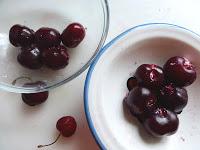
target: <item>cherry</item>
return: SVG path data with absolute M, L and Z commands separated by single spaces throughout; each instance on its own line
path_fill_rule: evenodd
M 61 131 L 59 132 L 63 135 L 62 136 L 66 137 L 70 137 L 71 136 L 75 133 L 77 125 L 75 119 L 73 117 L 69 116 L 67 116 L 60 118 L 57 122 L 56 127 L 58 131 Z
M 23 102 L 30 106 L 33 106 L 38 105 L 46 101 L 48 97 L 48 93 L 49 95 L 48 91 L 44 91 L 46 92 L 32 93 L 23 93 L 21 94 Z M 45 86 L 46 85 L 45 83 L 41 81 L 36 81 L 38 82 L 27 83 L 23 86 L 26 87 L 34 87 L 41 88 Z
M 127 80 L 127 87 L 129 91 L 131 90 L 138 85 L 137 80 L 135 76 L 131 77 Z
M 39 48 L 48 48 L 54 46 L 58 46 L 61 42 L 61 36 L 59 32 L 55 29 L 46 27 L 41 27 L 43 28 L 38 29 L 35 34 L 36 39 L 36 43 Z
M 65 116 L 61 118 L 57 121 L 56 127 L 57 129 L 60 133 L 56 139 L 55 141 L 50 144 L 44 145 L 38 145 L 38 148 L 40 148 L 52 145 L 55 143 L 56 143 L 60 136 L 61 135 L 65 137 L 69 137 L 73 135 L 75 133 L 77 126 L 76 120 L 71 116 Z
M 11 44 L 16 47 L 25 47 L 29 46 L 35 42 L 34 30 L 33 32 L 33 30 L 28 28 L 28 27 L 17 24 L 15 25 L 10 28 L 9 35 L 9 39 Z
M 176 88 L 173 84 L 170 84 L 166 85 L 161 89 L 159 102 L 160 102 L 162 106 L 176 113 L 178 113 L 182 112 L 183 108 L 187 105 L 188 100 L 188 96 L 187 92 L 185 88 L 177 87 Z
M 136 71 L 135 75 L 139 83 L 139 84 L 149 87 L 147 88 L 151 88 L 153 89 L 158 88 L 162 85 L 164 80 L 164 76 L 162 68 L 154 64 L 143 64 L 139 66 Z
M 39 49 L 33 46 L 29 47 L 27 47 L 21 48 L 21 52 L 18 54 L 17 59 L 20 64 L 25 67 L 31 69 L 37 69 L 41 68 L 43 64 L 42 63 L 42 62 L 40 58 L 41 54 Z
M 125 103 L 126 103 L 129 109 L 133 114 L 137 116 L 140 115 L 151 112 L 152 111 L 156 108 L 157 98 L 152 91 L 147 88 L 143 87 L 137 87 L 133 89 L 129 92 L 129 93 L 126 99 L 125 98 Z
M 177 130 L 179 125 L 179 120 L 177 116 L 174 112 L 172 112 L 164 108 L 157 108 L 143 123 L 146 130 L 151 134 L 156 137 L 157 137 L 163 136 L 168 135 L 166 136 L 174 134 Z
M 196 79 L 196 73 L 195 66 L 187 59 L 183 57 L 176 56 L 171 58 L 165 63 L 164 68 L 164 72 L 166 80 L 167 80 L 173 83 L 177 86 L 181 86 L 179 87 L 191 85 Z
M 68 26 L 67 27 L 62 33 L 61 35 L 62 41 L 62 42 L 66 47 L 73 48 L 79 45 L 82 40 L 84 39 L 85 35 L 85 30 L 83 26 L 81 24 L 77 23 L 73 23 Z
M 58 46 L 44 49 L 42 53 L 42 59 L 45 65 L 50 68 L 54 70 L 62 69 L 63 68 L 67 66 L 69 61 L 69 55 L 66 48 L 64 46 L 60 45 Z

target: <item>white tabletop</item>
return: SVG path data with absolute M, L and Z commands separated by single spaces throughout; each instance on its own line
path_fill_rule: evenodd
M 84 73 L 74 80 L 68 83 L 63 86 L 50 91 L 50 95 L 48 101 L 41 106 L 31 108 L 23 104 L 21 100 L 20 94 L 17 94 L 0 91 L 1 98 L 0 99 L 1 104 L 0 115 L 0 150 L 35 150 L 38 144 L 46 144 L 52 141 L 56 137 L 57 133 L 55 126 L 56 120 L 65 115 L 71 115 L 75 117 L 77 121 L 78 127 L 75 135 L 69 138 L 61 138 L 58 143 L 45 149 L 52 150 L 94 150 L 99 149 L 90 133 L 85 117 L 83 103 L 83 92 L 84 82 L 87 71 L 84 72 Z M 122 32 L 129 28 L 143 23 L 164 22 L 176 24 L 190 29 L 200 34 L 200 1 L 198 0 L 109 0 L 110 10 L 110 28 L 106 43 Z

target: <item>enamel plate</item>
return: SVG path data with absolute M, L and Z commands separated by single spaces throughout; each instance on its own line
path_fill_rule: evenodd
M 200 132 L 200 86 L 200 72 L 199 68 L 200 64 L 200 37 L 195 33 L 182 27 L 176 25 L 168 24 L 152 23 L 138 26 L 130 29 L 119 35 L 105 46 L 101 51 L 89 70 L 85 84 L 84 98 L 85 104 L 85 111 L 90 128 L 93 135 L 101 149 L 116 150 L 184 150 L 195 149 L 199 146 Z M 147 133 L 139 122 L 135 118 L 131 116 L 127 110 L 123 108 L 122 102 L 128 91 L 126 84 L 127 80 L 134 72 L 139 65 L 146 63 L 150 63 L 157 64 L 161 66 L 172 56 L 183 56 L 189 59 L 197 68 L 197 79 L 193 85 L 187 88 L 189 97 L 188 104 L 184 110 L 179 116 L 180 122 L 178 131 L 172 136 L 161 138 L 154 138 Z

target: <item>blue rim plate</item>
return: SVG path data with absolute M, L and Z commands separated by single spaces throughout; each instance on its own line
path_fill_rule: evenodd
M 196 33 L 188 29 L 177 25 L 166 23 L 147 23 L 149 24 L 144 24 L 133 27 L 120 34 L 103 47 L 100 51 L 95 59 L 91 65 L 87 74 L 86 81 L 85 79 L 84 94 L 84 107 L 87 120 L 89 127 L 96 142 L 99 146 L 101 149 L 105 150 L 107 149 L 103 142 L 101 140 L 96 130 L 92 120 L 89 108 L 88 98 L 88 94 L 89 90 L 90 82 L 93 72 L 94 69 L 98 61 L 104 52 L 108 50 L 108 48 L 123 37 L 127 35 L 130 32 L 134 30 L 139 28 L 141 29 L 148 26 L 155 26 L 155 25 L 159 26 L 163 26 L 172 27 L 184 30 L 200 37 L 199 34 Z

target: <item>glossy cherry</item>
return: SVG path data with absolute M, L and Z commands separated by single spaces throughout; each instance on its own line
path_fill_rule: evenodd
M 37 46 L 42 49 L 43 48 L 48 48 L 54 46 L 58 46 L 61 42 L 61 36 L 59 32 L 55 29 L 46 27 L 41 27 L 43 28 L 38 29 L 35 34 L 36 42 Z
M 75 133 L 77 125 L 75 119 L 73 117 L 69 116 L 67 116 L 60 118 L 57 122 L 56 127 L 58 131 L 61 131 L 59 132 L 63 135 L 62 136 L 66 137 L 70 137 L 71 136 Z
M 169 81 L 170 82 L 174 83 L 177 86 L 181 86 L 179 87 L 191 85 L 196 79 L 196 70 L 194 65 L 187 59 L 183 57 L 176 56 L 171 58 L 165 63 L 164 68 L 165 79 Z
M 69 55 L 67 51 L 67 48 L 61 45 L 58 46 L 44 49 L 42 53 L 42 60 L 46 66 L 54 70 L 62 69 L 63 68 L 67 66 L 69 61 Z
M 133 88 L 129 93 L 126 99 L 125 98 L 125 103 L 126 103 L 129 109 L 133 114 L 137 116 L 137 115 L 141 115 L 145 113 L 148 113 L 152 111 L 156 108 L 157 98 L 153 92 L 147 88 L 143 87 L 135 87 L 137 88 Z
M 137 68 L 137 69 L 135 73 L 135 77 L 136 77 L 139 83 L 140 84 L 148 87 L 149 88 L 153 89 L 158 88 L 162 85 L 164 80 L 164 76 L 162 68 L 154 64 L 143 64 L 141 65 Z
M 26 47 L 31 45 L 35 42 L 35 38 L 34 34 L 35 34 L 33 30 L 25 26 L 24 26 L 17 24 L 15 25 L 10 28 L 9 35 L 9 39 L 11 44 L 16 47 Z
M 165 85 L 161 90 L 160 93 L 160 97 L 159 101 L 163 107 L 164 107 L 176 113 L 178 113 L 182 112 L 183 108 L 187 105 L 188 100 L 188 96 L 187 92 L 185 88 L 177 87 L 176 87 L 172 84 L 167 84 L 169 85 Z
M 135 76 L 131 77 L 127 80 L 127 87 L 129 91 L 136 87 L 137 85 L 138 87 L 138 83 L 137 80 Z
M 81 24 L 77 23 L 73 23 L 68 26 L 67 27 L 62 33 L 61 38 L 62 38 L 62 42 L 66 47 L 73 48 L 79 45 L 84 38 L 85 36 L 85 29 Z
M 77 126 L 76 119 L 75 121 L 74 117 L 70 116 L 65 116 L 61 118 L 57 121 L 56 127 L 57 129 L 60 133 L 56 139 L 55 141 L 50 144 L 44 145 L 38 145 L 38 148 L 40 148 L 52 145 L 55 143 L 56 143 L 60 136 L 61 135 L 65 137 L 69 137 L 73 135 L 75 133 Z
M 43 103 L 47 100 L 48 96 L 48 93 L 49 95 L 48 91 L 44 91 L 46 92 L 32 93 L 23 93 L 21 94 L 23 102 L 30 106 L 33 106 L 38 105 Z M 38 82 L 27 83 L 23 86 L 26 87 L 32 87 L 41 88 L 45 86 L 46 85 L 45 83 L 41 81 L 36 81 Z
M 18 62 L 23 66 L 30 69 L 37 69 L 41 68 L 43 64 L 40 57 L 41 57 L 41 53 L 39 49 L 37 47 L 31 46 L 29 47 L 27 47 L 21 48 L 21 50 L 17 57 Z
M 173 134 L 177 131 L 179 124 L 179 120 L 176 114 L 175 113 L 164 108 L 157 108 L 143 123 L 146 130 L 151 134 L 156 137 L 172 135 Z

